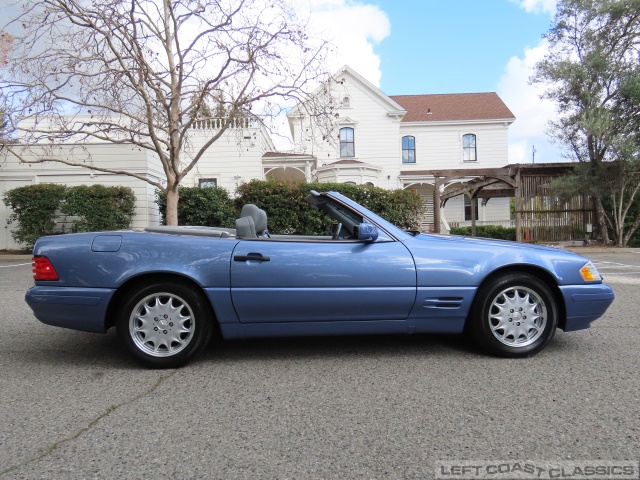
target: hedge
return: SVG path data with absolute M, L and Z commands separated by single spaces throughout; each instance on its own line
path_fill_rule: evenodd
M 49 184 L 39 184 L 20 187 L 6 191 L 3 196 L 3 201 L 12 211 L 8 219 L 8 223 L 17 222 L 17 226 L 12 232 L 12 236 L 17 243 L 26 244 L 28 248 L 32 247 L 38 237 L 56 233 L 56 218 L 67 188 L 63 185 Z
M 276 233 L 282 233 L 308 235 L 326 234 L 330 228 L 331 221 L 321 212 L 304 200 L 312 190 L 321 191 L 336 191 L 341 193 L 355 201 L 401 228 L 408 229 L 417 229 L 423 212 L 423 203 L 419 196 L 413 192 L 405 190 L 387 190 L 375 187 L 337 183 L 292 183 L 254 180 L 239 187 L 236 202 L 238 208 L 247 203 L 253 203 L 266 211 L 269 221 L 269 231 Z
M 238 213 L 234 201 L 230 198 L 226 189 L 220 187 L 208 186 L 206 187 L 179 187 L 178 220 L 179 225 L 214 226 L 233 228 Z M 164 192 L 156 190 L 156 202 L 159 207 L 163 223 L 166 223 L 166 196 Z
M 323 191 L 338 191 L 402 228 L 409 229 L 417 229 L 423 213 L 423 203 L 419 196 L 413 192 L 405 190 L 387 190 L 375 187 L 336 183 L 293 183 L 253 180 L 238 188 L 236 199 L 230 199 L 224 189 L 215 187 L 179 187 L 180 198 L 178 208 L 178 220 L 180 225 L 195 225 L 233 227 L 243 204 L 252 203 L 265 210 L 268 216 L 268 227 L 272 233 L 282 233 L 312 235 L 325 234 L 329 231 L 331 221 L 323 214 L 304 200 L 312 190 Z M 163 192 L 157 192 L 157 201 L 164 221 L 166 209 L 166 201 Z
M 58 224 L 67 222 L 66 216 L 72 216 L 70 229 L 74 232 L 115 230 L 130 228 L 135 211 L 135 196 L 130 188 L 117 186 L 109 187 L 99 185 L 70 187 L 54 184 L 40 184 L 21 187 L 6 191 L 2 199 L 12 211 L 9 217 L 9 223 L 18 222 L 12 233 L 13 239 L 31 249 L 39 236 L 51 235 L 64 232 L 64 227 L 60 228 Z
M 480 237 L 516 241 L 516 231 L 515 227 L 507 227 L 487 225 L 476 226 L 476 236 Z M 471 232 L 472 228 L 470 226 L 466 227 L 451 227 L 450 233 L 454 235 L 458 235 L 471 236 Z
M 62 214 L 78 217 L 72 224 L 71 232 L 82 232 L 108 230 L 130 229 L 135 210 L 136 197 L 129 187 L 116 186 L 110 187 L 97 184 L 90 186 L 84 185 L 68 188 L 65 194 L 61 209 Z

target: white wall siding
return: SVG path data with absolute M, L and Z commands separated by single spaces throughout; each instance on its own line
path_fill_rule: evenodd
M 410 164 L 403 164 L 402 170 L 420 170 L 478 168 L 499 168 L 508 164 L 508 128 L 502 123 L 489 123 L 485 124 L 469 124 L 468 126 L 450 125 L 402 124 L 400 130 L 401 137 L 407 135 L 415 137 L 416 153 L 416 163 Z M 464 162 L 462 152 L 462 136 L 469 133 L 476 134 L 477 162 Z
M 263 149 L 267 144 L 260 139 L 261 131 L 257 128 L 248 128 L 246 129 L 229 129 L 215 142 L 206 150 L 198 163 L 182 182 L 183 186 L 197 186 L 201 178 L 216 178 L 218 186 L 225 188 L 233 195 L 238 186 L 253 179 L 263 179 L 262 159 Z M 190 139 L 192 144 L 186 155 L 193 155 L 215 134 L 215 130 L 199 130 L 194 132 Z
M 482 199 L 478 199 L 478 221 L 488 222 L 495 221 L 504 221 L 510 219 L 509 198 L 492 198 L 486 205 L 482 205 Z M 464 208 L 464 197 L 461 195 L 448 200 L 443 210 L 447 223 L 460 222 L 465 221 Z
M 400 171 L 399 120 L 388 116 L 389 108 L 381 103 L 375 93 L 364 87 L 355 79 L 348 75 L 343 86 L 344 90 L 350 98 L 350 107 L 336 109 L 339 116 L 330 141 L 323 140 L 318 132 L 310 124 L 308 118 L 304 121 L 294 121 L 296 151 L 316 155 L 318 163 L 318 167 L 346 159 L 356 160 L 374 165 L 382 169 L 373 183 L 384 188 L 398 188 L 397 177 Z M 341 158 L 339 148 L 339 130 L 344 127 L 354 128 L 355 157 Z M 387 181 L 390 175 L 394 182 Z

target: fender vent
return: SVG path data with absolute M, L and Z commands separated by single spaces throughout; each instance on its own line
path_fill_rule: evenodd
M 461 297 L 427 297 L 424 301 L 423 308 L 434 309 L 458 309 L 462 306 L 463 298 Z

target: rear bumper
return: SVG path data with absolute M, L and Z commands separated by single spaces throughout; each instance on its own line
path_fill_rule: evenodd
M 602 284 L 594 284 L 590 285 L 583 285 L 559 286 L 564 298 L 566 309 L 566 322 L 563 331 L 574 331 L 589 328 L 591 322 L 602 316 L 613 301 L 615 297 L 612 289 L 608 285 Z
M 111 289 L 91 288 L 61 287 L 35 286 L 27 291 L 25 298 L 27 303 L 33 311 L 36 318 L 44 324 L 77 330 L 102 333 L 106 331 L 106 311 L 110 300 L 115 290 Z

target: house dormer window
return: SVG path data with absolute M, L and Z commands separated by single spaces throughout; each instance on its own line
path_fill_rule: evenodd
M 477 161 L 476 136 L 475 134 L 466 134 L 462 136 L 463 152 L 463 162 L 473 162 Z
M 350 108 L 350 97 L 346 96 L 342 98 L 341 107 L 344 108 Z
M 340 129 L 339 133 L 340 145 L 340 157 L 343 158 L 351 157 L 355 157 L 354 129 L 350 127 L 345 127 Z
M 403 136 L 402 139 L 402 163 L 416 163 L 415 137 L 411 136 Z

